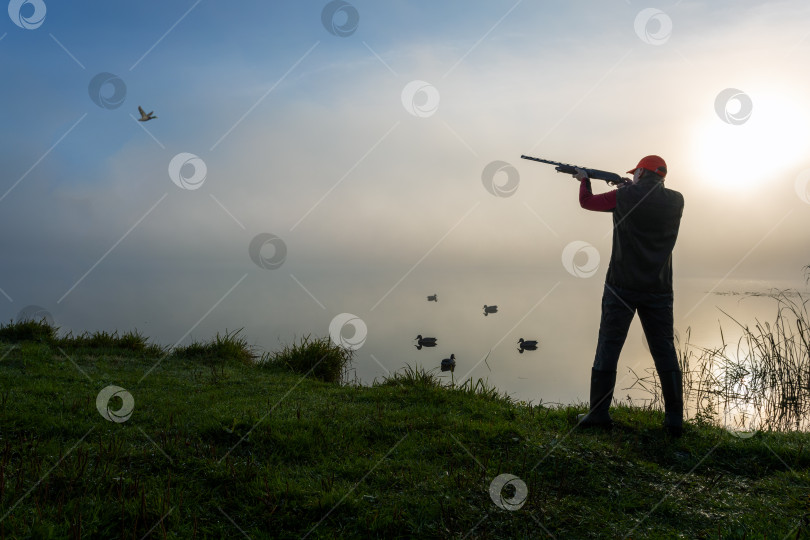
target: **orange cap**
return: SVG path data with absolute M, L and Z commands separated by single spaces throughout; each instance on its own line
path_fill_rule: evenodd
M 656 155 L 650 155 L 641 159 L 636 167 L 626 172 L 629 173 L 634 173 L 639 167 L 659 175 L 665 177 L 667 173 L 666 163 L 662 158 Z

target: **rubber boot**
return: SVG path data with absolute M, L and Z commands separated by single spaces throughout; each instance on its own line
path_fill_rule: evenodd
M 612 402 L 616 376 L 616 371 L 601 371 L 592 368 L 591 376 L 590 395 L 590 411 L 586 414 L 580 414 L 577 418 L 579 426 L 586 427 L 609 427 L 613 424 L 608 411 Z
M 682 373 L 679 369 L 674 371 L 666 371 L 658 373 L 661 385 L 664 400 L 665 416 L 663 427 L 666 434 L 675 437 L 679 437 L 682 435 L 683 415 L 683 402 Z

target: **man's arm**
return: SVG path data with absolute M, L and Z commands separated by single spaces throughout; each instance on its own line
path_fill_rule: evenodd
M 616 206 L 616 196 L 617 190 L 612 190 L 603 194 L 593 195 L 590 182 L 586 172 L 579 169 L 575 176 L 580 182 L 580 186 L 579 199 L 581 207 L 588 210 L 605 212 L 613 210 Z

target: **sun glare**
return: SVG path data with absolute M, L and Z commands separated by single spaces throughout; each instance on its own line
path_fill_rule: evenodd
M 752 95 L 750 102 L 732 97 L 726 104 L 725 118 L 721 117 L 722 110 L 698 128 L 695 140 L 695 164 L 702 177 L 707 178 L 712 185 L 725 189 L 744 189 L 781 179 L 778 175 L 794 170 L 805 162 L 810 148 L 810 130 L 808 126 L 806 110 L 778 95 Z M 750 106 L 750 116 L 746 115 L 745 106 Z

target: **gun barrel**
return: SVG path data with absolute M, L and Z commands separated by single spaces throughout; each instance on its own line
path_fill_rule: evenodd
M 540 158 L 525 155 L 521 155 L 521 158 L 524 159 L 550 164 L 561 166 L 567 164 L 559 163 L 561 162 L 552 161 Z
M 616 173 L 572 165 L 540 158 L 524 155 L 520 158 L 544 163 L 554 165 L 557 172 L 574 175 L 576 173 L 575 169 L 578 168 L 582 169 L 588 174 L 589 178 L 594 179 L 603 180 L 611 184 L 618 185 L 624 184 L 630 182 Z

